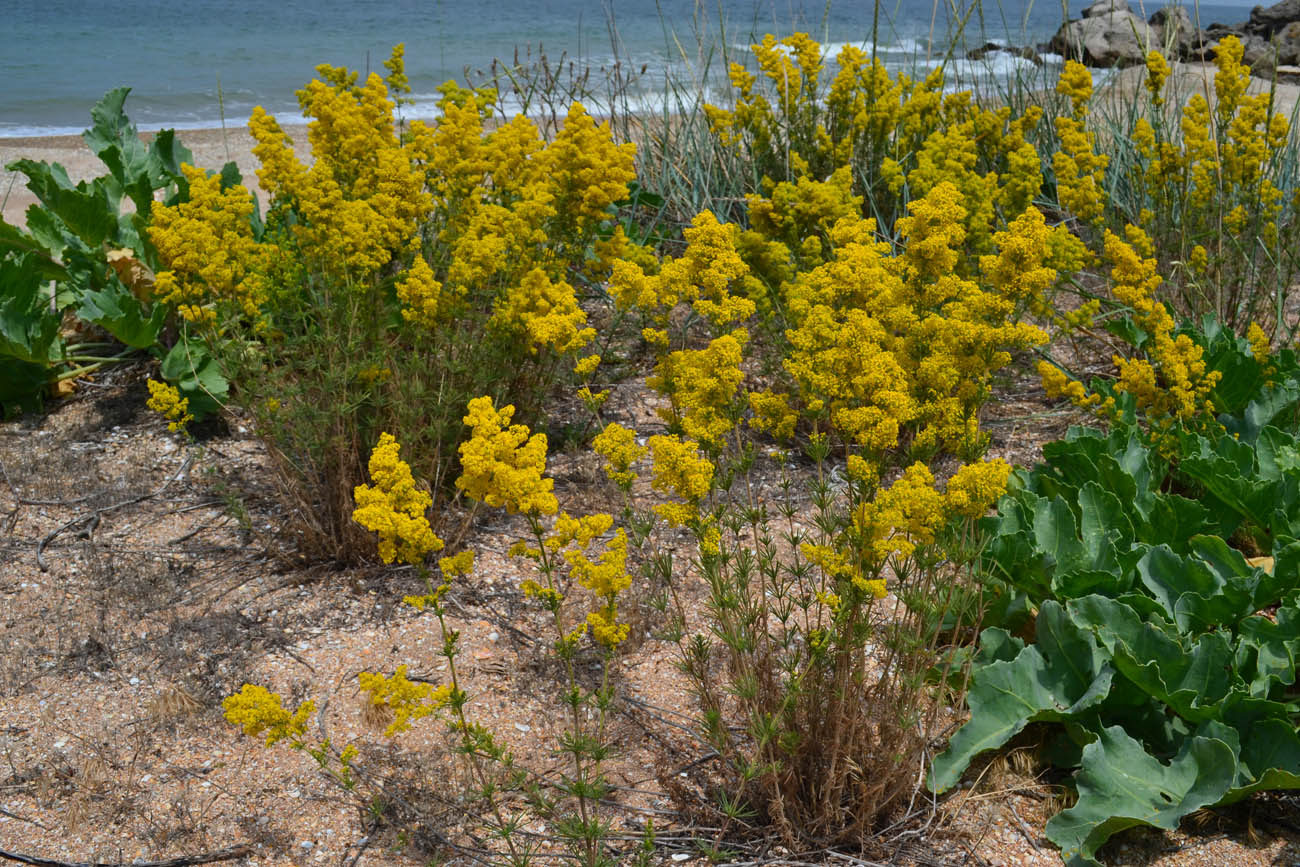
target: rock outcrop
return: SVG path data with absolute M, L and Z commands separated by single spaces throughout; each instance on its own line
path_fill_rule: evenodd
M 1045 49 L 1094 67 L 1133 66 L 1143 62 L 1147 52 L 1154 48 L 1178 59 L 1196 61 L 1213 59 L 1219 42 L 1229 35 L 1237 36 L 1243 46 L 1243 60 L 1258 74 L 1271 74 L 1274 68 L 1300 66 L 1300 0 L 1283 0 L 1268 7 L 1258 6 L 1253 9 L 1248 20 L 1237 25 L 1212 24 L 1204 30 L 1197 29 L 1188 10 L 1180 5 L 1166 7 L 1155 12 L 1148 21 L 1143 21 L 1126 0 L 1098 0 L 1083 11 L 1082 18 L 1064 24 Z
M 1131 9 L 1126 0 L 1099 0 L 1084 10 L 1082 19 L 1065 23 L 1048 45 L 1049 50 L 1071 59 L 1076 59 L 1088 65 L 1105 67 L 1134 65 L 1143 61 L 1149 45 L 1158 44 L 1158 34 L 1153 33 L 1151 26 Z

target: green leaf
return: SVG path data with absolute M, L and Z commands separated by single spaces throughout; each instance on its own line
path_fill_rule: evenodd
M 82 293 L 77 313 L 83 320 L 99 325 L 124 344 L 137 349 L 148 349 L 154 345 L 167 316 L 167 308 L 161 304 L 153 305 L 153 310 L 146 313 L 146 307 L 114 276 L 103 290 L 88 290 Z
M 927 783 L 933 792 L 942 792 L 955 784 L 976 754 L 1001 746 L 1030 722 L 1067 719 L 1101 702 L 1109 691 L 1112 673 L 1105 654 L 1090 637 L 1073 625 L 1059 604 L 1051 600 L 1045 602 L 1037 620 L 1037 644 L 1023 648 L 1012 661 L 1001 660 L 976 667 L 967 699 L 972 717 L 951 739 L 948 749 L 933 761 Z M 992 640 L 998 644 L 997 654 L 1004 655 L 1007 644 L 1005 634 L 995 634 Z
M 118 205 L 110 199 L 106 187 L 101 183 L 88 184 L 84 181 L 72 187 L 64 169 L 60 165 L 23 159 L 7 164 L 10 171 L 21 171 L 29 177 L 28 187 L 51 213 L 59 218 L 72 233 L 90 247 L 96 248 L 115 235 L 117 225 Z
M 198 419 L 218 410 L 224 403 L 228 395 L 229 385 L 215 360 L 199 340 L 182 337 L 163 359 L 160 368 L 165 379 L 176 386 L 182 397 L 189 399 L 189 411 Z
M 1128 680 L 1190 721 L 1197 722 L 1218 717 L 1217 703 L 1228 695 L 1233 685 L 1233 653 L 1223 633 L 1202 634 L 1191 647 L 1185 646 L 1175 626 L 1153 618 L 1143 621 L 1133 609 L 1121 601 L 1091 595 L 1068 603 L 1069 615 L 1080 628 L 1090 631 L 1110 653 L 1115 668 Z
M 1079 503 L 1081 515 L 1081 532 L 1085 549 L 1091 558 L 1091 566 L 1095 569 L 1113 569 L 1118 565 L 1115 550 L 1116 544 L 1131 543 L 1134 537 L 1133 529 L 1120 499 L 1095 482 L 1089 482 L 1079 489 Z
M 1114 833 L 1139 825 L 1149 825 L 1172 831 L 1183 817 L 1222 798 L 1232 785 L 1238 759 L 1230 745 L 1217 738 L 1191 737 L 1167 766 L 1151 755 L 1118 725 L 1102 728 L 1096 741 L 1083 748 L 1082 764 L 1075 781 L 1080 795 L 1076 805 L 1051 818 L 1046 827 L 1047 838 L 1060 847 L 1066 864 L 1096 865 L 1095 853 Z
M 1187 542 L 1191 537 L 1208 529 L 1209 512 L 1201 503 L 1179 495 L 1158 493 L 1153 498 L 1149 516 L 1149 525 L 1142 531 L 1141 538 L 1147 542 L 1168 544 L 1173 550 L 1185 551 Z
M 1239 553 L 1235 562 L 1226 544 L 1216 537 L 1199 536 L 1191 541 L 1200 557 L 1181 557 L 1163 544 L 1151 549 L 1138 564 L 1137 569 L 1142 582 L 1162 605 L 1166 613 L 1184 633 L 1197 633 L 1225 624 L 1231 624 L 1251 612 L 1251 594 L 1248 579 L 1254 571 Z M 1209 539 L 1215 539 L 1220 545 L 1214 546 Z
M 1250 444 L 1254 442 L 1264 427 L 1276 423 L 1284 414 L 1293 413 L 1300 398 L 1300 386 L 1293 376 L 1283 381 L 1261 390 L 1256 398 L 1249 403 L 1244 411 L 1237 415 L 1225 415 L 1220 418 L 1229 436 L 1234 436 L 1243 443 Z
M 51 309 L 43 275 L 45 257 L 37 251 L 20 255 L 0 257 L 0 355 L 39 366 L 47 366 L 61 356 L 62 341 L 59 336 L 60 316 Z
M 1090 559 L 1078 535 L 1077 519 L 1064 499 L 1058 495 L 1048 500 L 1040 500 L 1035 505 L 1033 525 L 1035 541 L 1039 549 L 1048 556 L 1048 565 L 1054 565 L 1059 570 L 1069 570 L 1090 566 Z
M 1235 664 L 1239 675 L 1246 683 L 1252 697 L 1268 699 L 1281 687 L 1289 687 L 1295 684 L 1297 662 L 1300 658 L 1300 621 L 1294 609 L 1280 608 L 1277 613 L 1277 621 L 1257 615 L 1246 618 L 1238 625 Z

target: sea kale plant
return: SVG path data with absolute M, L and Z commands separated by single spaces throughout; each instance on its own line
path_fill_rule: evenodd
M 1113 833 L 1142 823 L 1168 829 L 1199 808 L 1235 802 L 1255 792 L 1300 787 L 1300 709 L 1295 660 L 1300 649 L 1300 370 L 1293 349 L 1274 352 L 1258 325 L 1242 338 L 1213 320 L 1179 328 L 1155 295 L 1160 281 L 1155 262 L 1112 234 L 1107 236 L 1114 295 L 1128 303 L 1129 355 L 1115 357 L 1118 377 L 1084 384 L 1043 362 L 1048 389 L 1101 416 L 1109 431 L 1075 427 L 1064 440 L 1045 445 L 1043 464 L 1015 475 L 995 517 L 985 519 L 986 625 L 975 654 L 968 700 L 971 716 L 931 768 L 929 783 L 937 791 L 950 789 L 977 754 L 1000 747 L 1034 723 L 1043 757 L 1071 775 L 1079 800 L 1050 820 L 1046 832 L 1070 863 L 1096 863 L 1096 851 Z M 1130 239 L 1151 254 L 1144 234 L 1130 230 Z
M 153 201 L 177 202 L 188 196 L 189 182 L 181 167 L 193 158 L 169 129 L 158 132 L 146 146 L 123 109 L 130 88 L 118 88 L 106 94 L 92 110 L 92 125 L 81 138 L 108 170 L 101 177 L 73 184 L 63 166 L 23 158 L 5 166 L 28 176 L 28 187 L 39 201 L 27 210 L 25 230 L 0 222 L 0 413 L 40 406 L 42 396 L 53 388 L 145 349 L 160 359 L 163 368 L 202 412 L 213 410 L 226 385 L 195 348 L 177 342 L 166 330 L 170 309 L 155 296 L 151 273 L 158 257 L 147 231 Z M 221 184 L 232 176 L 233 165 L 223 170 Z

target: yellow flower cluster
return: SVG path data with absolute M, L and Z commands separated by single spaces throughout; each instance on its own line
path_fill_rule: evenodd
M 149 235 L 165 268 L 156 273 L 154 291 L 161 302 L 174 305 L 185 320 L 203 324 L 215 324 L 218 315 L 211 305 L 220 302 L 233 304 L 245 317 L 256 318 L 268 291 L 265 275 L 268 251 L 254 239 L 251 221 L 255 206 L 251 192 L 237 184 L 223 190 L 220 176 L 186 164 L 181 167 L 189 188 L 189 198 L 171 206 L 154 202 Z
M 647 441 L 653 457 L 652 488 L 659 493 L 674 495 L 687 502 L 658 504 L 655 508 L 656 513 L 672 526 L 684 526 L 698 517 L 698 506 L 711 490 L 715 468 L 712 462 L 700 454 L 697 443 L 675 436 L 655 435 Z
M 568 278 L 570 269 L 584 267 L 601 221 L 607 218 L 612 204 L 627 197 L 627 185 L 634 177 L 632 144 L 614 145 L 607 124 L 597 125 L 580 104 L 574 104 L 554 141 L 545 144 L 535 124 L 521 116 L 490 131 L 485 128 L 494 92 L 472 92 L 444 85 L 443 118 L 432 128 L 418 121 L 411 124 L 410 145 L 413 160 L 434 197 L 437 240 L 447 254 L 442 303 L 488 300 L 493 311 L 491 327 L 522 340 L 534 353 L 544 348 L 561 355 L 578 351 L 594 337 Z M 624 235 L 620 249 L 630 253 L 633 247 Z
M 371 454 L 368 467 L 374 486 L 363 484 L 354 489 L 355 508 L 352 517 L 355 522 L 379 535 L 379 554 L 386 564 L 395 560 L 414 565 L 422 563 L 428 554 L 443 549 L 443 542 L 432 531 L 425 514 L 432 503 L 432 496 L 426 491 L 418 490 L 409 465 L 400 459 L 400 445 L 389 433 L 383 433 Z
M 187 424 L 195 418 L 188 412 L 189 398 L 182 398 L 176 388 L 169 384 L 150 379 L 147 384 L 151 396 L 146 403 L 148 407 L 168 419 L 168 429 L 173 432 L 185 432 Z
M 442 286 L 436 279 L 432 270 L 424 256 L 416 255 L 412 264 L 399 279 L 396 285 L 397 296 L 402 305 L 402 317 L 430 329 L 438 323 L 439 304 Z
M 1034 209 L 993 237 L 1000 250 L 981 261 L 989 289 L 956 274 L 965 240 L 965 215 L 960 190 L 944 181 L 911 205 L 908 216 L 899 219 L 896 229 L 905 242 L 901 256 L 891 256 L 889 247 L 874 240 L 871 221 L 841 221 L 832 234 L 836 253 L 825 265 L 800 274 L 786 287 L 787 311 L 796 326 L 786 332 L 791 347 L 783 365 L 796 382 L 804 407 L 813 414 L 828 412 L 831 424 L 845 439 L 877 455 L 898 445 L 904 429 L 912 428 L 919 448 L 964 448 L 970 446 L 975 415 L 986 396 L 991 373 L 1010 362 L 1009 350 L 1045 342 L 1042 331 L 1015 318 L 1020 310 L 1034 305 L 1057 276 L 1050 264 L 1052 234 Z
M 734 224 L 720 223 L 711 212 L 701 212 L 683 233 L 687 246 L 685 254 L 677 259 L 665 258 L 656 274 L 650 274 L 633 261 L 621 260 L 613 263 L 609 289 L 622 308 L 637 308 L 659 322 L 666 321 L 668 313 L 679 303 L 691 304 L 698 313 L 718 329 L 748 318 L 757 309 L 745 290 L 749 270 L 737 251 L 739 231 Z
M 758 65 L 758 76 L 733 62 L 728 73 L 737 98 L 730 109 L 706 104 L 705 111 L 713 131 L 723 146 L 746 155 L 761 175 L 776 181 L 825 178 L 844 166 L 861 166 L 859 177 L 869 184 L 881 183 L 896 194 L 903 186 L 903 161 L 912 161 L 922 141 L 941 124 L 943 73 L 938 67 L 919 82 L 902 73 L 892 78 L 880 58 L 870 58 L 861 48 L 846 45 L 836 57 L 836 71 L 827 88 L 822 82 L 823 48 L 806 34 L 797 33 L 780 41 L 770 34 L 751 48 Z
M 363 85 L 356 85 L 356 74 L 324 64 L 316 69 L 319 77 L 297 93 L 304 116 L 312 118 L 307 130 L 314 160 L 308 168 L 298 160 L 291 141 L 273 117 L 258 106 L 251 116 L 248 129 L 257 143 L 252 151 L 263 164 L 258 173 L 260 183 L 273 196 L 273 211 L 293 212 L 296 218 L 286 221 L 301 253 L 314 270 L 346 280 L 365 281 L 396 258 L 408 252 L 421 224 L 430 216 L 434 204 L 415 161 L 415 145 L 399 141 L 393 121 L 393 104 L 382 76 L 373 72 Z
M 778 440 L 786 440 L 793 436 L 799 417 L 798 413 L 792 408 L 786 395 L 773 392 L 770 388 L 757 392 L 751 392 L 748 396 L 749 405 L 754 414 L 749 423 L 751 427 L 769 433 Z
M 944 491 L 937 490 L 931 470 L 920 461 L 909 466 L 897 480 L 854 508 L 850 537 L 870 568 L 864 571 L 877 572 L 889 557 L 903 559 L 912 556 L 916 548 L 933 544 L 938 533 L 954 518 L 976 519 L 983 516 L 1005 491 L 1011 468 L 1003 460 L 973 462 L 960 467 L 949 480 Z
M 261 686 L 245 683 L 240 692 L 227 697 L 222 702 L 225 717 L 229 722 L 241 726 L 246 735 L 255 737 L 266 733 L 265 744 L 269 747 L 282 740 L 290 740 L 295 747 L 299 747 L 309 718 L 316 708 L 311 700 L 302 703 L 292 712 L 283 707 L 281 697 Z
M 595 595 L 601 604 L 587 615 L 587 623 L 595 642 L 612 649 L 626 639 L 630 628 L 628 624 L 617 622 L 617 596 L 630 586 L 631 580 L 626 568 L 628 542 L 624 530 L 619 527 L 597 561 L 590 560 L 582 549 L 565 551 L 565 558 L 579 584 Z
M 367 695 L 367 700 L 372 707 L 385 708 L 393 714 L 392 723 L 385 729 L 385 736 L 391 737 L 410 728 L 412 722 L 435 713 L 449 704 L 452 698 L 452 689 L 445 685 L 435 687 L 429 683 L 413 682 L 407 678 L 407 665 L 400 665 L 391 677 L 369 672 L 358 673 L 359 688 Z
M 464 422 L 471 430 L 470 438 L 460 445 L 459 452 L 462 472 L 455 485 L 472 498 L 494 507 L 506 507 L 509 512 L 530 515 L 554 515 L 559 508 L 553 491 L 554 480 L 545 476 L 548 438 L 542 433 L 531 435 L 527 425 L 510 425 L 514 412 L 512 404 L 496 410 L 490 397 L 484 396 L 469 401 Z
M 636 432 L 611 421 L 593 440 L 592 445 L 596 452 L 603 456 L 606 460 L 604 469 L 608 477 L 621 488 L 628 491 L 637 477 L 631 466 L 643 457 L 649 449 L 636 443 Z
M 740 367 L 748 334 L 744 328 L 713 339 L 705 349 L 676 351 L 660 357 L 653 376 L 646 381 L 649 386 L 669 398 L 671 407 L 660 410 L 661 417 L 706 447 L 719 447 L 727 433 L 734 427 L 738 394 L 744 375 Z
M 861 503 L 854 509 L 852 531 L 855 542 L 870 564 L 882 564 L 891 555 L 901 559 L 910 556 L 918 545 L 930 545 L 946 520 L 942 495 L 935 489 L 933 475 L 925 464 L 918 462 L 908 467 L 900 478 L 877 494 L 874 499 Z
M 1127 241 L 1108 231 L 1105 235 L 1105 254 L 1112 264 L 1112 295 L 1129 309 L 1134 323 L 1145 333 L 1144 355 L 1130 358 L 1113 356 L 1118 373 L 1114 391 L 1129 394 L 1155 431 L 1164 431 L 1176 425 L 1213 424 L 1215 409 L 1209 397 L 1223 374 L 1208 369 L 1203 349 L 1186 334 L 1175 335 L 1175 323 L 1164 304 L 1155 299 L 1161 282 L 1150 238 L 1136 226 L 1127 227 Z M 1080 407 L 1092 408 L 1103 415 L 1113 412 L 1113 401 L 1088 392 L 1082 383 L 1069 380 L 1062 371 L 1043 361 L 1038 368 L 1049 396 L 1067 398 Z
M 1289 140 L 1289 120 L 1276 110 L 1268 90 L 1249 94 L 1250 69 L 1242 62 L 1243 46 L 1235 36 L 1221 40 L 1215 57 L 1214 104 L 1198 91 L 1187 100 L 1177 125 L 1166 121 L 1162 110 L 1136 121 L 1132 139 L 1140 157 L 1131 170 L 1130 184 L 1142 197 L 1138 222 L 1155 237 L 1167 273 L 1177 282 L 1165 296 L 1182 304 L 1178 313 L 1198 316 L 1209 311 L 1240 332 L 1253 318 L 1265 314 L 1264 296 L 1254 288 L 1274 282 L 1281 257 L 1275 252 L 1286 242 L 1280 238 L 1284 205 L 1278 156 Z M 1147 84 L 1157 108 L 1164 103 L 1169 69 L 1167 63 L 1153 51 L 1147 62 Z M 1253 239 L 1249 245 L 1239 241 L 1245 234 Z
M 575 352 L 589 344 L 596 334 L 595 329 L 586 326 L 586 314 L 578 306 L 573 288 L 568 283 L 553 281 L 542 268 L 534 268 L 524 275 L 515 290 L 508 293 L 498 301 L 494 320 L 499 326 L 527 333 L 533 353 L 541 346 L 560 354 Z
M 887 592 L 886 579 L 879 577 L 867 578 L 850 562 L 851 558 L 847 555 L 828 546 L 803 543 L 800 547 L 800 553 L 810 562 L 818 566 L 826 576 L 837 582 L 846 581 L 855 589 L 874 599 L 883 598 Z M 843 597 L 839 593 L 826 593 L 818 599 L 836 612 L 842 605 Z
M 1054 120 L 1061 147 L 1053 156 L 1053 169 L 1056 176 L 1058 200 L 1066 209 L 1085 222 L 1098 224 L 1102 221 L 1107 200 L 1105 189 L 1105 174 L 1110 157 L 1096 152 L 1096 135 L 1086 130 L 1086 120 L 1092 92 L 1091 72 L 1077 61 L 1067 61 L 1057 85 L 1058 92 L 1070 98 L 1073 106 L 1072 116 L 1060 116 Z

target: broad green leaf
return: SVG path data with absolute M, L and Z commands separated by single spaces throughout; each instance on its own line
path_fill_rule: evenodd
M 1209 512 L 1201 503 L 1175 494 L 1159 493 L 1153 498 L 1148 527 L 1143 533 L 1144 541 L 1167 544 L 1174 550 L 1182 552 L 1186 549 L 1187 539 L 1208 529 Z
M 1261 616 L 1248 617 L 1238 625 L 1235 663 L 1239 674 L 1246 682 L 1253 697 L 1268 699 L 1277 687 L 1288 687 L 1295 684 L 1297 662 L 1300 658 L 1300 623 L 1291 611 L 1280 609 L 1277 621 Z
M 1297 452 L 1296 437 L 1271 426 L 1262 429 L 1255 444 L 1258 472 L 1260 477 L 1272 481 L 1280 481 L 1285 473 L 1295 470 L 1300 462 Z
M 1169 830 L 1175 829 L 1182 818 L 1203 807 L 1216 803 L 1228 792 L 1234 780 L 1238 760 L 1230 745 L 1216 738 L 1191 737 L 1167 766 L 1151 755 L 1119 726 L 1103 727 L 1096 741 L 1083 748 L 1082 763 L 1076 780 L 1079 796 L 1076 805 L 1054 816 L 1046 826 L 1047 837 L 1061 849 L 1063 858 L 1069 865 L 1096 865 L 1095 852 L 1115 833 L 1141 824 Z
M 1095 593 L 1104 596 L 1116 597 L 1130 589 L 1132 582 L 1128 576 L 1117 572 L 1085 569 L 1066 571 L 1057 570 L 1051 581 L 1052 594 L 1058 600 L 1067 600 Z
M 90 247 L 95 248 L 114 236 L 119 208 L 111 201 L 103 185 L 83 182 L 74 187 L 68 180 L 66 172 L 60 165 L 23 159 L 8 164 L 7 169 L 24 172 L 29 178 L 27 186 L 46 208 L 59 218 L 68 229 Z
M 43 255 L 38 252 L 31 252 L 16 256 L 0 256 L 0 355 L 44 367 L 61 356 L 59 332 L 60 316 L 51 309 L 43 273 Z
M 200 341 L 181 338 L 162 360 L 160 367 L 163 377 L 177 388 L 181 395 L 189 400 L 189 411 L 198 419 L 217 410 L 223 405 L 228 394 L 229 386 L 218 365 Z
M 1132 608 L 1120 601 L 1094 595 L 1070 601 L 1068 608 L 1072 621 L 1091 632 L 1110 653 L 1114 666 L 1124 677 L 1192 722 L 1215 718 L 1219 711 L 1215 704 L 1228 695 L 1233 686 L 1232 666 L 1233 653 L 1223 633 L 1202 634 L 1192 646 L 1185 646 L 1173 624 L 1153 618 L 1143 621 Z
M 1229 435 L 1246 444 L 1254 443 L 1265 425 L 1278 424 L 1284 414 L 1293 413 L 1300 398 L 1300 385 L 1291 377 L 1262 388 L 1241 413 L 1219 417 Z
M 1237 777 L 1233 786 L 1218 803 L 1223 804 L 1233 803 L 1257 792 L 1293 789 L 1300 789 L 1300 735 L 1294 725 L 1286 720 L 1274 717 L 1253 722 L 1249 727 L 1237 730 L 1241 743 Z
M 1137 569 L 1143 583 L 1164 608 L 1166 613 L 1184 632 L 1195 633 L 1226 624 L 1234 623 L 1251 611 L 1251 578 L 1255 572 L 1238 553 L 1235 562 L 1226 544 L 1216 537 L 1200 537 L 1193 538 L 1190 544 L 1199 556 L 1181 557 L 1163 544 L 1151 549 L 1138 564 Z M 1216 539 L 1220 545 L 1216 546 L 1209 539 Z
M 975 669 L 967 698 L 972 718 L 952 737 L 948 749 L 934 760 L 927 782 L 932 791 L 941 792 L 955 784 L 976 754 L 1001 746 L 1031 721 L 1063 720 L 1101 702 L 1109 691 L 1112 671 L 1096 642 L 1073 625 L 1059 604 L 1050 600 L 1045 602 L 1037 620 L 1037 644 L 1023 648 L 1012 661 L 1001 660 Z M 1005 636 L 996 635 L 994 640 L 1005 649 Z
M 1095 482 L 1089 482 L 1079 489 L 1079 502 L 1081 517 L 1080 526 L 1084 547 L 1091 559 L 1091 567 L 1095 569 L 1115 569 L 1118 564 L 1115 550 L 1116 544 L 1131 543 L 1134 537 L 1133 530 L 1120 499 Z
M 115 277 L 110 279 L 103 290 L 89 290 L 82 293 L 77 313 L 82 319 L 101 326 L 124 344 L 139 349 L 148 349 L 154 345 L 167 316 L 167 308 L 161 304 L 153 305 L 152 310 L 146 313 L 146 307 Z
M 1067 570 L 1084 567 L 1090 565 L 1084 546 L 1078 536 L 1077 519 L 1064 499 L 1060 495 L 1036 503 L 1033 528 L 1037 547 L 1047 556 L 1049 566 Z

